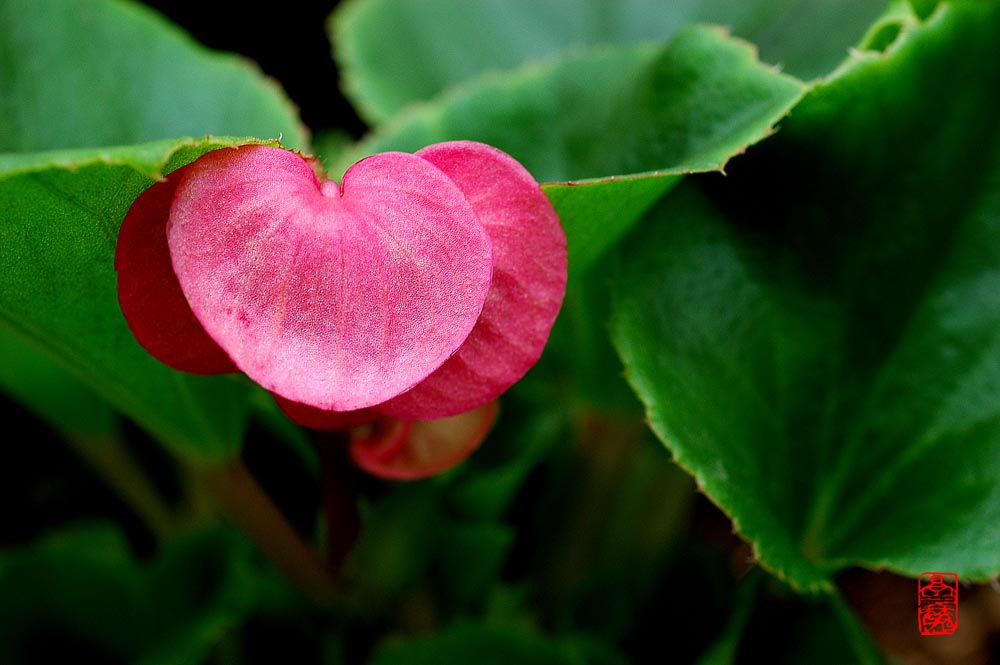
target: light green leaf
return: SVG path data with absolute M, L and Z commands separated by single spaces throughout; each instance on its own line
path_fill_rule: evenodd
M 173 137 L 210 134 L 282 139 L 287 146 L 305 148 L 308 139 L 294 108 L 275 83 L 267 80 L 247 60 L 211 52 L 143 6 L 115 0 L 0 0 L 0 148 L 0 152 L 31 152 L 57 149 L 142 143 Z
M 410 103 L 431 99 L 444 90 L 487 71 L 509 70 L 530 62 L 549 59 L 569 49 L 599 45 L 625 45 L 640 42 L 666 42 L 690 23 L 714 23 L 731 27 L 734 33 L 759 45 L 764 60 L 804 79 L 828 74 L 844 58 L 885 4 L 883 0 L 672 0 L 666 3 L 656 0 L 484 0 L 353 0 L 343 3 L 331 19 L 332 42 L 343 71 L 344 89 L 371 123 L 383 121 Z
M 751 543 L 763 564 L 799 588 L 830 588 L 830 574 L 851 564 L 915 575 L 925 570 L 949 570 L 975 580 L 1000 573 L 1000 341 L 1000 81 L 995 35 L 1000 34 L 1000 4 L 971 2 L 944 3 L 929 20 L 902 32 L 887 53 L 859 52 L 830 82 L 815 89 L 790 115 L 778 136 L 731 165 L 728 176 L 686 182 L 653 211 L 627 249 L 612 332 L 634 388 L 644 402 L 654 430 Z
M 760 64 L 751 45 L 728 37 L 716 27 L 691 27 L 664 46 L 646 45 L 588 50 L 561 59 L 507 73 L 481 77 L 429 104 L 397 117 L 360 144 L 353 156 L 387 150 L 414 151 L 433 142 L 455 139 L 479 140 L 505 150 L 525 165 L 539 181 L 566 181 L 645 173 L 676 174 L 721 168 L 729 158 L 768 135 L 772 125 L 796 102 L 805 88 L 799 81 Z
M 197 377 L 170 370 L 146 353 L 134 339 L 119 308 L 113 261 L 118 229 L 133 199 L 159 174 L 186 163 L 210 149 L 247 142 L 236 139 L 203 140 L 179 139 L 129 148 L 61 152 L 0 158 L 0 285 L 0 322 L 34 342 L 58 360 L 64 367 L 177 452 L 194 461 L 226 458 L 238 453 L 247 408 L 246 385 L 230 377 Z
M 803 92 L 803 84 L 758 63 L 750 45 L 728 38 L 717 29 L 701 27 L 683 30 L 670 44 L 660 47 L 647 45 L 588 51 L 507 74 L 481 78 L 424 107 L 400 117 L 378 131 L 351 154 L 342 166 L 364 154 L 387 150 L 413 151 L 435 142 L 456 139 L 473 139 L 494 145 L 514 156 L 540 181 L 599 179 L 573 185 L 548 185 L 545 190 L 555 204 L 568 234 L 571 269 L 578 273 L 624 235 L 638 217 L 684 173 L 721 169 L 729 159 L 766 136 Z M 624 174 L 647 174 L 640 178 L 616 178 Z

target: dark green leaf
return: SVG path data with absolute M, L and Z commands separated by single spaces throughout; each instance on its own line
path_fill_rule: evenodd
M 435 563 L 450 599 L 461 605 L 473 604 L 483 599 L 494 584 L 498 582 L 499 575 L 514 542 L 514 531 L 510 526 L 494 523 L 469 523 L 456 521 L 447 523 L 440 531 Z
M 520 628 L 467 623 L 459 623 L 433 635 L 388 644 L 377 653 L 370 665 L 437 665 L 441 663 L 475 663 L 479 665 L 505 665 L 511 663 L 523 665 L 622 665 L 625 661 L 606 647 L 580 639 L 555 639 L 536 634 Z
M 645 403 L 652 426 L 713 500 L 728 513 L 766 566 L 800 588 L 829 587 L 829 573 L 852 563 L 914 575 L 926 570 L 949 570 L 977 580 L 1000 572 L 1000 288 L 1000 66 L 994 37 L 1000 33 L 1000 4 L 956 1 L 942 5 L 927 23 L 906 29 L 886 53 L 858 52 L 831 82 L 818 87 L 794 110 L 777 137 L 731 165 L 728 176 L 685 183 L 654 210 L 630 246 L 612 330 L 634 388 Z
M 0 553 L 0 661 L 7 663 L 57 662 L 69 656 L 106 663 L 128 663 L 152 636 L 152 606 L 146 602 L 145 580 L 133 561 L 127 544 L 118 532 L 108 526 L 78 527 L 54 534 L 26 548 Z
M 743 630 L 734 662 L 739 664 L 765 662 L 777 665 L 841 665 L 848 663 L 859 665 L 886 665 L 886 661 L 871 638 L 850 609 L 836 595 L 794 596 L 781 586 L 770 583 L 768 592 L 758 594 L 758 599 L 748 622 Z
M 108 524 L 80 525 L 55 533 L 27 547 L 0 553 L 0 652 L 3 663 L 59 662 L 72 657 L 106 663 L 139 663 L 160 665 L 201 662 L 212 645 L 252 609 L 289 602 L 292 592 L 270 570 L 259 567 L 250 544 L 229 530 L 211 530 L 191 534 L 171 543 L 157 559 L 148 565 L 137 561 L 119 532 Z
M 384 499 L 363 511 L 361 533 L 345 564 L 342 578 L 354 587 L 362 603 L 368 607 L 376 607 L 395 600 L 414 585 L 424 574 L 436 543 L 437 532 L 442 523 L 440 492 L 433 481 L 399 486 Z

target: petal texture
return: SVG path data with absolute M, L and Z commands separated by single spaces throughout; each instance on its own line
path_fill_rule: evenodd
M 479 318 L 491 282 L 492 264 L 491 241 L 463 193 L 444 173 L 423 158 L 403 153 L 383 153 L 362 160 L 348 170 L 340 187 L 333 181 L 320 182 L 308 164 L 295 153 L 263 145 L 216 151 L 203 156 L 178 184 L 166 230 L 174 269 L 195 314 L 206 330 L 252 380 L 288 400 L 327 410 L 352 411 L 384 402 L 423 380 L 459 348 Z
M 462 190 L 489 234 L 493 247 L 494 265 L 492 285 L 477 325 L 462 346 L 441 368 L 413 389 L 379 407 L 382 412 L 399 418 L 424 419 L 446 417 L 474 409 L 494 399 L 521 378 L 538 361 L 564 297 L 567 274 L 566 240 L 561 224 L 547 197 L 527 170 L 505 152 L 479 142 L 459 141 L 432 145 L 415 153 L 445 173 Z

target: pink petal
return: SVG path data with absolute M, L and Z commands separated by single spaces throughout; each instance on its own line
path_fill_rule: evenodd
M 296 402 L 290 401 L 272 392 L 272 396 L 279 407 L 286 416 L 298 424 L 313 429 L 321 431 L 333 431 L 353 428 L 371 423 L 380 416 L 376 409 L 370 408 L 345 412 L 320 409 Z
M 137 198 L 129 210 L 120 228 L 115 256 L 119 303 L 130 329 L 137 340 L 151 355 L 172 368 L 197 374 L 212 374 L 238 371 L 231 359 L 205 331 L 194 315 L 181 289 L 173 269 L 167 243 L 166 227 L 172 198 L 182 177 L 189 167 L 185 166 L 169 174 L 165 180 L 155 183 Z
M 431 376 L 406 393 L 379 407 L 382 412 L 396 417 L 422 419 L 445 417 L 472 409 L 494 399 L 521 378 L 539 359 L 563 300 L 567 275 L 566 239 L 558 217 L 536 181 L 517 161 L 498 149 L 480 143 L 461 141 L 432 145 L 416 153 L 448 175 L 465 194 L 493 242 L 494 268 L 492 285 L 478 323 L 458 352 Z
M 351 457 L 359 467 L 375 476 L 391 480 L 414 480 L 428 477 L 449 469 L 463 461 L 480 446 L 495 421 L 498 403 L 493 401 L 475 410 L 452 417 L 430 421 L 411 421 L 389 418 L 379 419 L 368 433 L 355 433 L 350 444 Z
M 426 160 L 405 153 L 383 153 L 360 161 L 346 172 L 341 188 L 334 181 L 320 182 L 305 160 L 291 152 L 262 145 L 215 151 L 201 158 L 182 180 L 175 195 L 166 232 L 175 271 L 197 319 L 249 378 L 289 400 L 326 410 L 351 411 L 381 403 L 412 387 L 440 366 L 465 341 L 483 307 L 492 274 L 492 244 L 469 203 L 451 180 Z

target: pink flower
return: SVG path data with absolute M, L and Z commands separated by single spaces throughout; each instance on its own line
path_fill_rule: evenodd
M 121 308 L 137 340 L 154 356 L 175 369 L 204 374 L 241 371 L 273 394 L 284 412 L 299 423 L 319 429 L 354 428 L 351 451 L 357 464 L 382 477 L 415 478 L 438 472 L 464 459 L 483 440 L 495 416 L 494 400 L 524 375 L 539 358 L 563 298 L 566 279 L 566 241 L 557 216 L 535 179 L 514 159 L 489 145 L 463 141 L 432 145 L 414 154 L 384 152 L 359 161 L 344 174 L 342 184 L 318 178 L 308 160 L 293 152 L 265 146 L 245 146 L 210 152 L 149 188 L 135 202 L 122 224 L 116 254 Z

